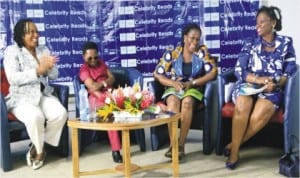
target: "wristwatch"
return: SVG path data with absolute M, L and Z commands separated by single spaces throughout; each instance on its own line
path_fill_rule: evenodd
M 264 81 L 265 84 L 268 84 L 269 82 L 268 78 L 267 80 L 266 78 Z
M 193 80 L 192 83 L 193 86 L 197 85 L 196 84 L 196 80 Z

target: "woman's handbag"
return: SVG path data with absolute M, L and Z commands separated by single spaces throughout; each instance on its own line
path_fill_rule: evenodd
M 295 154 L 291 153 L 287 153 L 280 158 L 279 163 L 279 173 L 288 177 L 299 177 L 299 156 Z
M 279 160 L 279 173 L 288 177 L 299 177 L 299 145 L 299 140 L 297 139 L 298 143 L 295 148 L 296 149 L 292 149 L 292 147 L 290 147 L 289 152 L 283 155 Z M 291 134 L 290 136 L 292 136 Z M 298 137 L 294 137 L 296 138 Z

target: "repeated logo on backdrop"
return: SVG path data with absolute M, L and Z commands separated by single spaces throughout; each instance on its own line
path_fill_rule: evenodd
M 166 48 L 174 48 L 181 40 L 181 29 L 183 25 L 189 22 L 198 23 L 202 30 L 202 35 L 201 42 L 208 46 L 212 55 L 219 56 L 219 63 L 220 71 L 224 71 L 233 66 L 236 59 L 244 38 L 255 34 L 255 13 L 259 6 L 259 0 L 244 0 L 240 1 L 232 0 L 176 0 L 163 1 L 151 0 L 146 1 L 142 0 L 99 1 L 85 0 L 15 0 L 13 1 L 5 0 L 0 2 L 0 58 L 3 59 L 3 52 L 6 46 L 13 43 L 12 36 L 14 24 L 21 18 L 31 18 L 37 24 L 40 34 L 40 44 L 45 44 L 51 49 L 53 54 L 58 55 L 60 58 L 58 65 L 60 76 L 55 82 L 65 82 L 70 83 L 74 75 L 77 74 L 80 66 L 83 62 L 81 48 L 84 42 L 90 40 L 98 43 L 100 56 L 111 67 L 134 67 L 140 70 L 145 78 L 145 82 L 152 79 L 152 73 L 155 67 Z

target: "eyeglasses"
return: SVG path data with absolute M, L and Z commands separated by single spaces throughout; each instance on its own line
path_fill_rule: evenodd
M 90 61 L 93 59 L 96 60 L 98 60 L 98 56 L 93 56 L 95 57 L 88 57 L 87 60 Z

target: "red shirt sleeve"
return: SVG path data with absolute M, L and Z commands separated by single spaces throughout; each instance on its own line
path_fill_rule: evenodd
M 91 78 L 90 74 L 89 69 L 86 63 L 85 63 L 80 67 L 79 76 L 79 77 L 82 82 L 84 82 L 86 79 Z

